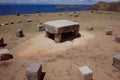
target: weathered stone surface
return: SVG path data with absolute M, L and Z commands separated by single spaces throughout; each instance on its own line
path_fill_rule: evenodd
M 41 24 L 39 25 L 37 25 L 37 30 L 40 31 L 44 31 L 45 30 L 45 26 Z
M 120 68 L 120 53 L 116 54 L 113 58 L 113 66 L 118 67 L 116 68 Z
M 6 60 L 13 59 L 13 57 L 10 53 L 8 49 L 0 49 L 0 61 Z
M 107 29 L 106 31 L 106 35 L 112 35 L 112 30 L 111 29 Z
M 120 35 L 119 35 L 115 37 L 115 41 L 119 43 L 120 43 Z
M 32 22 L 32 19 L 27 19 L 27 22 Z
M 16 36 L 19 37 L 24 37 L 23 30 L 19 29 L 17 30 L 16 31 Z
M 32 63 L 28 65 L 25 72 L 28 80 L 40 80 L 42 72 L 42 64 L 34 63 Z
M 87 29 L 88 31 L 92 31 L 93 29 L 93 27 L 88 27 Z
M 79 70 L 79 77 L 80 79 L 78 80 L 92 80 L 93 78 L 93 71 L 87 66 L 82 66 L 84 67 L 80 67 Z
M 0 38 L 0 47 L 2 47 L 4 43 L 4 40 L 1 36 Z
M 45 30 L 51 33 L 56 34 L 62 33 L 73 32 L 78 29 L 80 28 L 79 25 L 79 23 L 67 20 L 57 20 L 55 21 L 50 21 L 45 23 Z

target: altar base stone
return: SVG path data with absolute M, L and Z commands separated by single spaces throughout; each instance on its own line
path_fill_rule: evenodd
M 4 40 L 1 36 L 0 38 L 0 46 L 1 48 L 4 44 Z
M 61 43 L 61 34 L 55 34 L 55 42 L 59 43 L 60 41 Z

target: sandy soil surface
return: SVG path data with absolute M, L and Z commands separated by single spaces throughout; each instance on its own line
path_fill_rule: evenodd
M 118 13 L 102 14 L 93 14 L 88 11 L 86 12 L 82 11 L 84 12 L 80 12 L 80 17 L 76 18 L 68 16 L 69 15 L 65 13 L 61 13 L 62 15 L 63 16 L 59 16 L 60 13 L 54 13 L 44 14 L 39 21 L 40 22 L 36 22 L 38 18 L 34 17 L 39 14 L 30 14 L 32 15 L 28 16 L 34 20 L 33 22 L 28 24 L 24 20 L 22 23 L 18 24 L 10 25 L 6 26 L 2 27 L 0 25 L 0 29 L 3 29 L 0 33 L 0 35 L 4 36 L 5 38 L 5 42 L 9 43 L 8 44 L 5 48 L 11 49 L 10 50 L 14 57 L 14 59 L 0 62 L 0 80 L 27 80 L 25 73 L 26 66 L 30 63 L 34 62 L 42 64 L 43 70 L 46 74 L 45 75 L 44 80 L 79 80 L 78 69 L 79 67 L 87 65 L 88 66 L 92 69 L 94 73 L 93 76 L 93 80 L 120 80 L 120 69 L 118 69 L 112 66 L 112 59 L 114 55 L 120 52 L 120 44 L 115 42 L 114 40 L 116 35 L 120 33 L 120 25 L 119 20 L 120 22 L 120 17 Z M 35 29 L 34 25 L 39 24 L 37 23 L 42 22 L 50 20 L 55 20 L 56 18 L 59 19 L 68 19 L 73 21 L 77 21 L 81 24 L 81 28 L 80 31 L 81 37 L 73 38 L 75 39 L 65 41 L 61 43 L 55 43 L 54 40 L 44 37 L 44 32 L 38 32 L 30 31 Z M 16 37 L 12 31 L 14 31 L 19 28 L 22 28 L 25 32 L 25 37 L 23 38 L 16 38 Z M 113 35 L 105 35 L 105 30 L 110 27 L 113 31 Z M 10 16 L 1 16 L 0 18 L 2 19 L 1 22 L 9 20 Z M 93 31 L 86 31 L 86 28 L 91 25 L 95 28 L 94 29 Z M 4 31 L 5 30 L 7 26 L 7 28 L 11 27 L 15 29 L 9 29 L 8 32 Z M 18 27 L 21 26 L 29 26 L 27 25 L 33 25 L 31 26 L 26 28 Z M 23 20 L 27 19 L 22 15 L 18 18 L 20 19 L 24 18 Z M 114 16 L 111 20 L 110 16 Z M 13 20 L 19 19 L 15 17 L 15 19 Z M 15 27 L 18 26 L 17 28 Z
M 39 34 L 39 35 L 31 39 L 26 41 L 24 44 L 20 45 L 16 48 L 15 47 L 16 52 L 15 52 L 17 55 L 22 57 L 23 56 L 36 56 L 40 55 L 51 54 L 55 53 L 55 54 L 57 53 L 58 54 L 62 52 L 67 50 L 67 49 L 80 45 L 82 45 L 88 42 L 86 41 L 94 37 L 94 35 L 86 32 L 80 32 L 81 35 L 83 35 L 77 38 L 75 38 L 71 41 L 66 41 L 62 43 L 56 43 L 53 39 L 47 38 L 46 39 L 44 32 L 43 34 Z

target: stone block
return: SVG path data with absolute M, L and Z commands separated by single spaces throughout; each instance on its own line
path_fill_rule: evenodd
M 3 24 L 2 22 L 1 26 L 5 26 L 4 22 Z
M 119 43 L 120 43 L 120 35 L 119 35 L 115 37 L 115 41 Z
M 21 20 L 18 20 L 15 22 L 20 23 L 21 23 Z
M 93 29 L 93 27 L 88 27 L 87 29 L 88 31 L 92 31 Z
M 43 24 L 45 24 L 45 30 L 50 33 L 57 34 L 62 33 L 73 32 L 78 29 L 80 28 L 79 23 L 67 20 L 57 20 L 53 21 L 49 21 Z
M 80 67 L 79 70 L 79 77 L 80 79 L 78 80 L 92 80 L 93 78 L 93 71 L 87 66 L 82 66 L 84 67 Z
M 32 19 L 27 19 L 27 22 L 32 22 Z
M 10 24 L 14 24 L 14 21 L 11 21 Z
M 114 66 L 120 69 L 120 53 L 116 54 L 113 58 L 113 66 Z
M 45 30 L 45 26 L 40 24 L 41 25 L 37 25 L 37 30 L 40 31 L 44 31 Z
M 9 22 L 5 22 L 5 25 L 9 25 Z
M 61 34 L 64 33 L 73 32 L 77 35 L 78 35 L 80 26 L 79 27 L 79 23 L 67 20 L 57 20 L 53 21 L 50 21 L 45 23 L 44 26 L 45 24 L 45 28 L 47 35 L 45 36 L 50 36 L 48 35 L 50 34 L 54 34 L 54 40 L 57 42 L 61 42 L 61 37 L 62 39 Z M 48 34 L 48 33 L 49 33 L 49 34 Z
M 28 80 L 40 80 L 41 79 L 42 71 L 42 64 L 34 63 L 32 63 L 28 65 L 25 72 Z
M 106 35 L 112 35 L 112 30 L 111 29 L 107 29 L 106 31 Z
M 23 30 L 19 29 L 17 30 L 16 31 L 16 36 L 19 37 L 24 37 Z
M 8 49 L 0 49 L 0 61 L 6 60 L 13 59 L 13 57 L 10 53 Z
M 78 17 L 80 16 L 76 14 L 75 16 L 74 14 L 74 17 Z

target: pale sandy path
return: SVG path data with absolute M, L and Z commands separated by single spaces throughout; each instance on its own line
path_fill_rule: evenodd
M 22 44 L 20 45 L 15 49 L 17 51 L 15 51 L 17 56 L 32 56 L 41 55 L 55 53 L 57 54 L 70 48 L 77 46 L 86 44 L 88 40 L 94 37 L 94 35 L 90 33 L 83 31 L 81 32 L 79 33 L 81 33 L 81 37 L 75 38 L 75 39 L 71 41 L 67 41 L 60 43 L 55 43 L 54 40 L 47 38 L 44 36 L 44 33 L 41 34 L 36 36 L 37 37 L 32 38 L 29 40 L 28 40 Z

